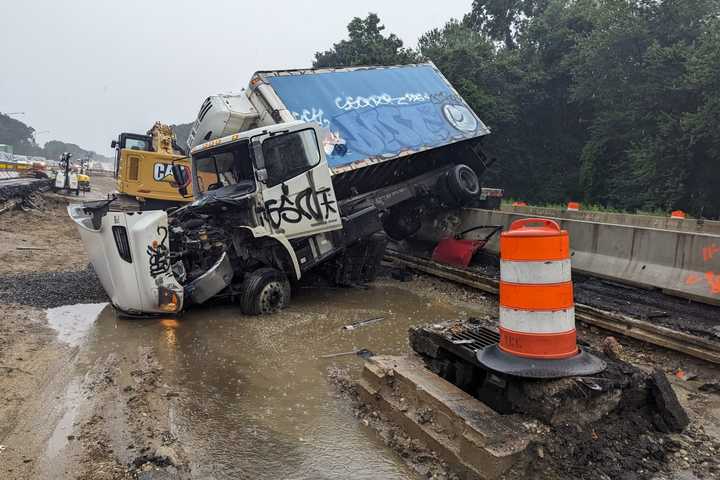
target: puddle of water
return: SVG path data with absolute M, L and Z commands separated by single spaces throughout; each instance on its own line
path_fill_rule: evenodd
M 141 346 L 152 346 L 163 369 L 164 381 L 176 388 L 179 395 L 173 402 L 173 429 L 191 460 L 193 477 L 206 479 L 257 478 L 299 479 L 303 478 L 406 479 L 415 477 L 395 454 L 384 446 L 376 434 L 359 424 L 347 402 L 337 398 L 327 379 L 328 369 L 333 366 L 349 367 L 355 376 L 361 371 L 362 360 L 354 355 L 328 358 L 323 355 L 366 348 L 378 354 L 406 353 L 408 326 L 458 317 L 453 310 L 394 287 L 376 287 L 369 290 L 300 289 L 287 310 L 273 316 L 246 317 L 234 306 L 211 307 L 188 311 L 181 319 L 118 320 L 97 323 L 89 347 L 106 353 L 109 348 L 135 352 Z M 341 329 L 346 324 L 384 316 L 381 321 L 349 331 Z
M 59 340 L 72 346 L 76 346 L 80 344 L 87 334 L 97 318 L 108 303 L 95 303 L 93 304 L 85 304 L 67 305 L 48 309 L 46 313 L 47 317 L 48 325 L 57 332 Z
M 64 449 L 68 442 L 67 436 L 73 432 L 73 424 L 77 416 L 79 407 L 81 403 L 80 392 L 80 387 L 78 381 L 72 381 L 69 385 L 65 393 L 64 399 L 62 401 L 62 406 L 64 413 L 60 420 L 56 425 L 54 430 L 48 441 L 45 455 L 47 459 L 53 459 Z

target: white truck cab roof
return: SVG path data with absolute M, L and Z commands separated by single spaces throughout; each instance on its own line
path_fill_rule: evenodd
M 306 123 L 300 120 L 260 127 L 250 130 L 244 131 L 209 141 L 192 148 L 191 155 L 192 155 L 216 146 L 228 144 L 249 139 L 255 136 L 267 133 L 282 131 Z

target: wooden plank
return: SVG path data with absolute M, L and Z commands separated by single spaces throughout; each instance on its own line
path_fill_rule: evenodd
M 576 319 L 582 322 L 629 337 L 686 354 L 716 364 L 720 364 L 720 353 L 700 347 L 686 343 L 684 341 L 667 336 L 659 333 L 625 324 L 620 323 L 583 312 L 576 311 Z

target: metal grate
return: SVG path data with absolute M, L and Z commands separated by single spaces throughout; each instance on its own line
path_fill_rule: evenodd
M 465 326 L 460 329 L 449 329 L 448 335 L 453 344 L 471 349 L 476 351 L 484 349 L 498 343 L 500 338 L 499 333 L 486 327 L 478 326 Z

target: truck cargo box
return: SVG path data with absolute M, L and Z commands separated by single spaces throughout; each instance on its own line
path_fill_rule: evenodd
M 386 67 L 361 67 L 336 69 L 265 71 L 256 73 L 251 80 L 251 90 L 258 91 L 262 86 L 269 85 L 277 98 L 267 102 L 268 93 L 263 94 L 267 105 L 276 104 L 271 116 L 278 122 L 290 114 L 294 119 L 315 122 L 326 128 L 329 133 L 321 140 L 334 176 L 333 181 L 339 198 L 376 189 L 405 178 L 409 178 L 451 162 L 458 163 L 458 158 L 482 171 L 482 162 L 474 166 L 473 152 L 468 150 L 490 131 L 432 63 Z

